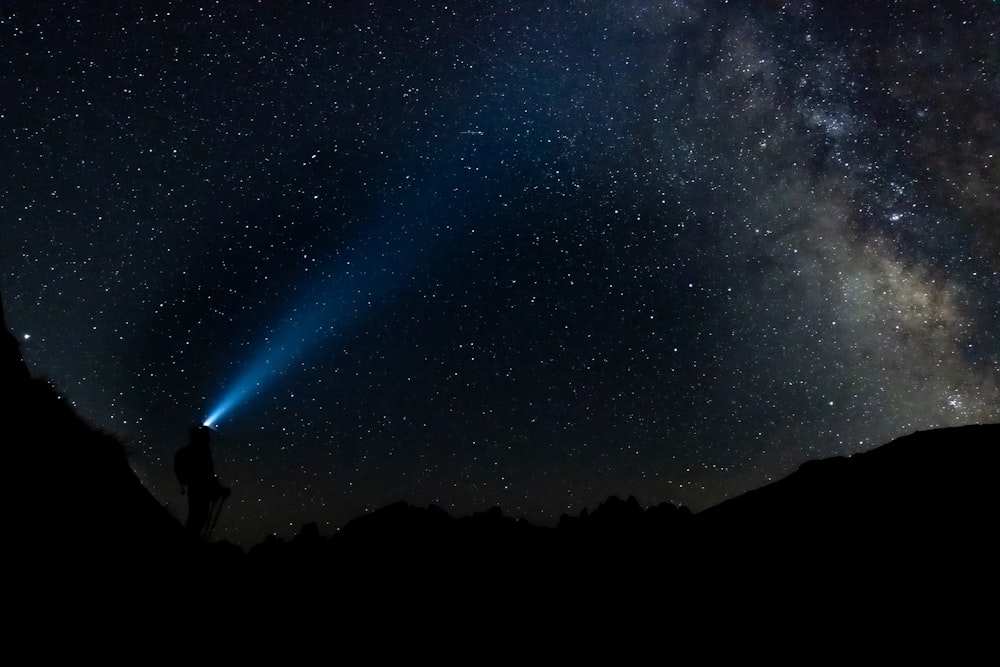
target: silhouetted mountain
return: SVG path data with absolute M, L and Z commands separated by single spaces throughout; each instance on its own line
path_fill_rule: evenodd
M 697 516 L 699 534 L 712 543 L 716 554 L 737 550 L 745 554 L 740 563 L 753 567 L 802 573 L 824 568 L 865 573 L 874 562 L 897 562 L 894 572 L 923 570 L 922 577 L 943 567 L 957 567 L 967 572 L 983 570 L 999 554 L 991 534 L 998 510 L 995 475 L 1000 457 L 1000 424 L 949 428 L 913 433 L 870 451 L 850 456 L 807 462 L 790 476 L 706 510 Z
M 793 533 L 823 540 L 835 533 L 842 537 L 864 530 L 869 538 L 885 542 L 914 533 L 964 532 L 992 514 L 996 507 L 995 472 L 1000 461 L 1000 425 L 976 425 L 912 433 L 879 448 L 852 456 L 805 462 L 793 475 L 725 502 L 697 515 L 702 527 L 715 531 L 769 535 Z
M 0 407 L 4 451 L 8 454 L 8 471 L 13 490 L 13 518 L 8 527 L 17 546 L 15 553 L 25 565 L 69 576 L 79 572 L 91 576 L 109 569 L 123 572 L 167 562 L 177 563 L 201 558 L 201 547 L 186 535 L 179 524 L 141 483 L 128 464 L 126 449 L 117 438 L 89 426 L 46 380 L 30 378 L 16 340 L 4 326 L 2 337 L 0 389 L 4 398 Z
M 0 335 L 3 443 L 13 457 L 15 498 L 19 499 L 12 527 L 17 554 L 29 565 L 81 577 L 99 570 L 198 571 L 208 578 L 224 573 L 232 587 L 248 580 L 290 597 L 316 584 L 369 596 L 372 590 L 410 590 L 416 597 L 447 589 L 470 597 L 532 591 L 573 596 L 596 589 L 621 595 L 668 591 L 688 593 L 738 581 L 783 586 L 824 582 L 828 590 L 844 582 L 891 578 L 902 587 L 916 573 L 972 583 L 992 569 L 997 553 L 992 537 L 997 505 L 994 483 L 1000 443 L 1000 425 L 969 426 L 914 433 L 866 453 L 805 463 L 790 476 L 695 515 L 667 503 L 644 509 L 636 498 L 610 498 L 593 510 L 562 518 L 554 529 L 505 516 L 499 507 L 456 519 L 435 505 L 420 509 L 401 501 L 353 520 L 332 536 L 320 536 L 317 524 L 307 524 L 291 542 L 272 537 L 245 553 L 231 545 L 208 546 L 188 534 L 142 485 L 128 464 L 125 448 L 116 438 L 90 427 L 46 381 L 30 378 L 14 337 L 4 328 Z
M 8 330 L 5 319 L 2 298 L 0 294 L 0 378 L 4 378 L 4 387 L 15 388 L 26 383 L 30 378 L 29 372 L 21 354 L 17 338 Z

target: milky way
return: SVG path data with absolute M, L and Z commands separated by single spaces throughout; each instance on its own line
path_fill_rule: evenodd
M 248 544 L 315 519 L 329 533 L 357 514 L 400 499 L 461 514 L 498 506 L 544 524 L 615 494 L 703 507 L 787 473 L 806 459 L 861 451 L 916 429 L 1000 420 L 1000 10 L 995 3 L 633 2 L 294 3 L 167 3 L 110 10 L 87 3 L 13 3 L 0 10 L 3 64 L 2 284 L 7 315 L 34 373 L 48 376 L 88 419 L 128 441 L 134 470 L 171 512 L 185 513 L 171 463 L 189 428 L 217 408 L 216 467 L 234 493 L 217 535 Z

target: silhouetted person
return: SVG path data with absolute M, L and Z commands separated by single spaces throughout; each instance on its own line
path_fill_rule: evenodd
M 214 522 L 211 510 L 230 495 L 230 490 L 221 484 L 215 474 L 213 459 L 210 446 L 211 430 L 205 426 L 198 426 L 191 429 L 189 444 L 179 450 L 175 457 L 175 473 L 182 486 L 182 493 L 186 490 L 188 497 L 189 512 L 185 526 L 191 533 L 207 537 L 212 527 L 210 521 Z

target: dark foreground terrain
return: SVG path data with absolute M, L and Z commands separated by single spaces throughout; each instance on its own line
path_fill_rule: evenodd
M 118 440 L 85 424 L 47 382 L 29 377 L 13 336 L 2 331 L 3 445 L 12 455 L 13 511 L 7 549 L 15 558 L 10 585 L 59 596 L 82 587 L 94 591 L 129 591 L 148 600 L 239 604 L 267 604 L 270 610 L 300 608 L 305 600 L 330 609 L 389 609 L 405 618 L 419 618 L 442 604 L 452 610 L 518 607 L 524 613 L 571 612 L 580 618 L 652 608 L 663 614 L 732 613 L 736 600 L 782 599 L 787 603 L 832 608 L 880 605 L 941 609 L 983 601 L 997 591 L 997 474 L 1000 425 L 975 425 L 909 434 L 865 454 L 808 462 L 790 476 L 698 514 L 667 504 L 643 508 L 635 498 L 614 498 L 577 517 L 564 516 L 554 529 L 506 517 L 499 508 L 456 519 L 435 506 L 421 508 L 399 502 L 352 521 L 333 536 L 324 536 L 310 523 L 290 542 L 271 538 L 246 552 L 231 544 L 207 544 L 190 536 L 138 481 Z

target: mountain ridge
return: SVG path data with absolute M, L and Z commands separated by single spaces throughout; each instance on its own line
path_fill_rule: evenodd
M 577 516 L 564 515 L 552 529 L 505 516 L 499 507 L 456 519 L 434 504 L 423 509 L 401 501 L 354 519 L 331 536 L 321 536 L 315 524 L 306 524 L 291 542 L 271 536 L 245 552 L 231 543 L 208 545 L 190 535 L 143 486 L 127 462 L 126 450 L 114 437 L 89 426 L 47 382 L 30 377 L 15 339 L 3 325 L 2 356 L 5 442 L 20 470 L 45 471 L 44 479 L 18 479 L 16 494 L 31 499 L 14 524 L 28 561 L 82 568 L 104 566 L 202 570 L 206 576 L 253 571 L 267 576 L 293 568 L 298 579 L 318 576 L 331 582 L 347 571 L 391 571 L 397 584 L 430 572 L 460 572 L 478 579 L 501 572 L 535 581 L 604 571 L 622 576 L 656 568 L 699 569 L 739 560 L 742 569 L 766 567 L 774 572 L 774 558 L 791 550 L 813 563 L 831 564 L 864 549 L 922 561 L 968 562 L 996 552 L 988 543 L 997 504 L 993 480 L 1000 452 L 1000 424 L 974 425 L 915 432 L 863 453 L 806 462 L 786 477 L 697 513 L 665 503 L 644 509 L 634 497 L 613 497 Z

